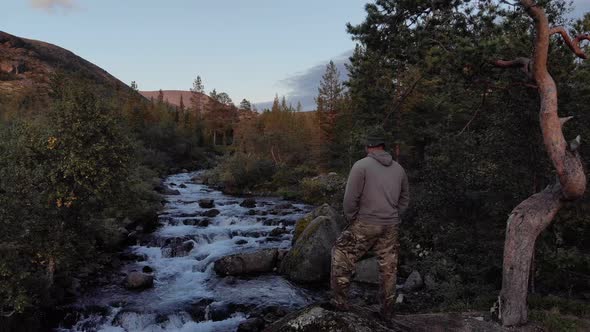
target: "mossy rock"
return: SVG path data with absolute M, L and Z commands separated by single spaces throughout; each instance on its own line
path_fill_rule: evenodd
M 293 233 L 293 237 L 292 244 L 294 245 L 300 236 L 311 222 L 313 219 L 311 214 L 307 214 L 304 218 L 298 220 L 296 223 Z

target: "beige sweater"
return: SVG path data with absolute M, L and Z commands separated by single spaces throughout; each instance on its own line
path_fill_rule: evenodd
M 408 179 L 404 170 L 397 162 L 393 161 L 390 153 L 382 152 L 371 153 L 366 157 L 356 162 L 351 169 L 347 183 L 343 204 L 345 216 L 350 221 L 359 219 L 368 223 L 384 225 L 389 224 L 397 224 L 401 223 L 400 216 L 407 208 L 410 200 Z

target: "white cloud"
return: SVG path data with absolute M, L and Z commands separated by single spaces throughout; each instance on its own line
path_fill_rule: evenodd
M 287 88 L 289 92 L 287 94 L 286 99 L 294 105 L 301 101 L 304 110 L 311 110 L 315 109 L 315 101 L 314 99 L 317 95 L 320 82 L 330 60 L 326 60 L 302 72 L 295 74 L 280 81 L 278 84 Z M 349 58 L 354 51 L 350 50 L 342 54 L 331 59 L 335 64 L 340 74 L 341 81 L 348 79 L 348 73 L 345 64 L 349 63 Z M 258 103 L 257 107 L 261 109 L 270 107 L 273 102 L 267 102 L 263 103 Z
M 30 0 L 31 6 L 36 9 L 44 10 L 49 12 L 53 12 L 57 10 L 71 10 L 77 7 L 75 1 L 76 0 Z

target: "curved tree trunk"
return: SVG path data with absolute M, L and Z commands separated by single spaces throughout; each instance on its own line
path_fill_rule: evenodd
M 551 222 L 565 201 L 574 200 L 582 196 L 586 187 L 586 178 L 577 149 L 580 142 L 579 137 L 568 145 L 563 135 L 562 126 L 569 118 L 560 119 L 557 110 L 557 91 L 555 83 L 547 69 L 547 62 L 549 39 L 552 34 L 561 34 L 569 48 L 580 58 L 587 58 L 578 45 L 581 40 L 589 40 L 588 35 L 577 36 L 572 43 L 564 28 L 550 29 L 547 18 L 542 8 L 532 0 L 520 0 L 528 15 L 534 20 L 536 33 L 534 56 L 532 60 L 520 58 L 512 61 L 494 61 L 495 66 L 506 68 L 513 67 L 521 67 L 537 84 L 541 102 L 539 115 L 544 144 L 557 174 L 557 183 L 528 198 L 517 206 L 510 215 L 507 224 L 504 254 L 502 288 L 499 299 L 498 315 L 503 325 L 509 326 L 525 324 L 528 320 L 527 299 L 530 267 L 537 237 Z

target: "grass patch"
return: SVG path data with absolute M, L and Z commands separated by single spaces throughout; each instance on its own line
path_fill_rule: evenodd
M 530 312 L 530 321 L 541 325 L 546 331 L 557 332 L 567 332 L 588 331 L 590 328 L 590 323 L 577 317 L 560 314 L 558 310 L 544 311 L 546 310 L 534 310 Z

